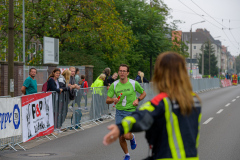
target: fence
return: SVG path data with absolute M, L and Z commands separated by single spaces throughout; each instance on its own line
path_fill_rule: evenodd
M 83 88 L 74 91 L 74 99 L 72 100 L 69 99 L 69 92 L 64 92 L 60 94 L 56 93 L 57 92 L 52 92 L 52 101 L 53 117 L 54 129 L 71 129 L 75 130 L 80 129 L 84 130 L 84 127 L 90 125 L 94 124 L 98 125 L 103 122 L 101 122 L 101 118 L 114 118 L 115 112 L 115 108 L 112 103 L 111 105 L 106 104 L 107 92 L 106 87 L 97 87 L 93 88 Z M 193 79 L 191 80 L 194 92 L 198 92 L 210 89 L 219 87 L 219 79 L 215 78 L 216 79 Z M 17 136 L 8 137 L 0 139 L 0 148 L 4 149 L 8 146 L 15 150 L 15 146 L 17 145 L 24 149 L 24 148 L 19 145 L 23 142 L 23 135 Z M 140 101 L 139 106 L 147 101 L 152 99 L 156 94 L 152 83 L 145 83 L 141 84 L 147 95 L 144 100 Z M 47 111 L 47 106 L 44 106 L 46 109 Z M 137 97 L 140 95 L 137 93 Z M 46 137 L 50 139 L 47 135 Z
M 191 81 L 194 93 L 195 92 L 200 92 L 212 89 L 219 88 L 220 86 L 220 82 L 218 78 L 204 78 L 202 79 L 191 79 Z

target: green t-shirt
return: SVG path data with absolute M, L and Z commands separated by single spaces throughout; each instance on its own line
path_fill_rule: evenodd
M 27 87 L 26 88 L 26 95 L 31 94 L 37 93 L 37 82 L 35 78 L 34 80 L 29 76 L 24 82 L 23 86 Z
M 122 92 L 122 95 L 119 102 L 116 105 L 116 109 L 121 110 L 132 112 L 135 111 L 137 106 L 134 106 L 133 104 L 134 100 L 138 99 L 137 98 L 136 95 L 136 91 L 141 94 L 142 94 L 144 90 L 143 89 L 137 81 L 130 79 L 128 79 L 128 82 L 124 84 L 121 83 L 120 80 L 118 80 L 111 84 L 111 85 L 108 91 L 107 95 L 112 98 L 114 95 L 114 94 L 118 97 Z

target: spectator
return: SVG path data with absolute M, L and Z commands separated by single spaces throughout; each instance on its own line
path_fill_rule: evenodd
M 78 68 L 76 68 L 75 75 L 75 83 L 78 84 L 79 84 L 80 80 L 79 73 L 80 72 Z
M 37 70 L 34 68 L 30 68 L 29 73 L 29 77 L 25 80 L 21 89 L 23 95 L 25 95 L 37 93 L 37 82 L 35 78 L 36 73 L 37 75 Z
M 62 87 L 63 91 L 69 91 L 71 88 L 71 86 L 68 86 L 70 79 L 71 73 L 72 72 L 68 70 L 64 70 L 63 72 L 59 77 L 59 84 L 61 89 Z
M 59 68 L 55 68 L 52 72 L 48 78 L 48 84 L 47 82 L 48 88 L 47 86 L 48 90 L 58 92 L 56 93 L 62 94 L 60 93 L 64 90 L 61 88 L 60 89 L 60 85 L 58 79 L 60 75 L 61 72 Z M 56 135 L 59 133 L 61 133 L 60 128 L 61 126 L 58 125 L 57 121 L 54 121 L 54 129 L 55 127 L 53 134 Z M 56 117 L 59 116 L 59 108 L 56 110 L 54 110 L 54 120 L 56 120 L 60 117 Z M 57 96 L 56 96 L 57 98 L 59 97 Z
M 139 82 L 141 78 L 140 75 L 141 71 L 138 71 L 138 75 L 136 76 L 135 80 Z
M 88 84 L 86 80 L 85 79 L 85 75 L 81 75 L 81 82 L 80 80 L 79 84 L 81 87 L 80 91 L 79 106 L 81 108 L 80 104 L 81 102 L 82 97 L 84 97 L 85 101 L 85 110 L 88 110 L 87 105 L 87 93 L 88 89 L 84 89 L 84 88 L 88 88 Z
M 51 91 L 57 91 L 55 92 L 60 93 L 64 90 L 61 88 L 60 87 L 58 79 L 60 75 L 60 71 L 61 72 L 59 68 L 55 68 L 52 72 L 48 78 L 48 89 Z
M 140 80 L 137 82 L 142 83 L 149 83 L 149 81 L 144 77 L 144 73 L 142 72 L 140 72 Z
M 71 86 L 68 86 L 70 79 L 71 71 L 67 70 L 64 70 L 62 74 L 59 77 L 59 84 L 61 89 L 62 87 L 63 91 L 70 91 L 72 89 Z M 63 101 L 62 101 L 59 101 L 59 114 L 57 115 L 61 115 L 60 121 L 59 119 L 58 122 L 59 122 L 61 126 L 59 126 L 57 127 L 60 128 L 61 127 L 65 120 L 66 116 L 68 112 L 68 108 L 65 104 L 64 106 L 64 101 L 66 102 L 68 101 L 68 97 L 63 95 L 61 98 L 63 98 L 63 100 Z M 58 132 L 60 132 L 62 131 L 59 131 L 59 128 L 58 130 Z
M 108 87 L 106 88 L 109 89 L 110 84 L 108 82 L 107 77 L 109 77 L 111 72 L 111 69 L 109 68 L 105 68 L 103 71 L 103 75 L 104 73 L 106 77 L 104 81 L 104 86 Z
M 71 85 L 72 90 L 70 90 L 70 95 L 69 93 L 70 97 L 70 100 L 74 100 L 75 96 L 73 88 L 74 89 L 80 89 L 80 86 L 77 85 L 75 79 L 75 74 L 76 70 L 75 67 L 70 67 L 69 69 L 71 72 L 70 80 L 68 86 L 70 87 Z
M 99 105 L 97 106 L 99 107 L 94 108 L 95 110 L 95 115 L 92 113 L 94 113 L 93 110 L 93 105 L 92 103 L 91 110 L 92 119 L 97 119 L 101 121 L 104 119 L 100 118 L 100 114 L 103 110 L 103 105 L 106 103 L 102 102 L 106 100 L 103 100 L 102 95 L 103 88 L 105 79 L 106 79 L 106 75 L 105 74 L 101 74 L 94 82 L 91 86 L 92 87 L 96 87 L 98 88 L 94 88 L 93 95 L 93 100 L 94 98 Z
M 118 73 L 116 72 L 111 76 L 109 76 L 108 81 L 108 82 L 110 85 L 117 79 L 118 75 Z

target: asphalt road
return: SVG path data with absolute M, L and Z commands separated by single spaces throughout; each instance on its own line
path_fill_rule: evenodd
M 238 149 L 240 149 L 240 85 L 218 89 L 199 94 L 202 101 L 202 118 L 200 136 L 199 155 L 201 160 L 240 160 L 240 153 Z M 75 159 L 82 160 L 121 160 L 124 155 L 120 147 L 118 141 L 109 146 L 104 146 L 102 143 L 103 136 L 108 132 L 107 127 L 110 124 L 115 122 L 113 121 L 104 124 L 65 136 L 39 145 L 26 151 L 20 151 L 16 152 L 11 150 L 0 151 L 0 160 L 6 160 L 10 159 L 17 160 L 43 160 L 47 159 L 60 160 L 71 160 Z M 140 160 L 144 158 L 148 155 L 148 146 L 144 137 L 144 133 L 136 133 L 136 138 L 138 146 L 134 151 L 130 150 L 131 160 Z M 129 142 L 128 144 L 130 149 Z

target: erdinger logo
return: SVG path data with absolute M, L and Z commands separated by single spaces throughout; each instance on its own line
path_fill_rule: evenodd
M 20 110 L 18 105 L 16 103 L 13 110 L 13 122 L 15 129 L 18 129 L 20 124 Z
M 19 128 L 20 122 L 20 110 L 18 104 L 15 104 L 13 110 L 13 112 L 0 113 L 0 120 L 1 130 L 4 129 L 6 129 L 7 125 L 8 122 L 10 124 L 12 122 L 13 122 L 14 128 L 17 129 Z

